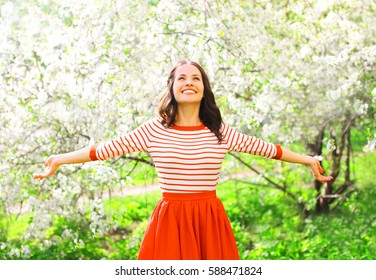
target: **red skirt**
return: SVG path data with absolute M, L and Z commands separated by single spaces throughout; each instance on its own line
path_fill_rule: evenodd
M 230 224 L 222 203 L 217 197 L 215 191 L 202 193 L 186 194 L 164 193 L 153 212 L 147 227 L 139 252 L 138 259 L 149 260 L 238 260 L 239 256 L 234 235 Z

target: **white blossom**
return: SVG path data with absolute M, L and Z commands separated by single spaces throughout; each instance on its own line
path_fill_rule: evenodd
M 65 239 L 69 239 L 73 237 L 72 231 L 70 229 L 66 229 L 62 232 L 61 237 Z
M 20 252 L 18 248 L 15 248 L 11 249 L 8 253 L 9 257 L 12 258 L 16 258 L 14 257 L 19 258 L 20 256 Z
M 36 0 L 34 1 L 4 1 L 0 8 L 0 117 L 2 128 L 0 132 L 0 198 L 4 213 L 19 214 L 21 200 L 25 206 L 24 211 L 32 212 L 32 222 L 24 234 L 26 241 L 44 240 L 46 232 L 54 222 L 54 215 L 61 215 L 69 219 L 80 219 L 80 212 L 90 211 L 90 228 L 94 234 L 106 232 L 110 225 L 104 213 L 103 201 L 92 201 L 90 205 L 74 206 L 78 195 L 85 201 L 87 191 L 96 192 L 103 188 L 114 188 L 122 184 L 117 165 L 100 162 L 64 166 L 50 179 L 39 182 L 24 177 L 42 170 L 47 154 L 69 152 L 128 132 L 155 115 L 159 94 L 164 91 L 169 68 L 179 59 L 194 59 L 203 65 L 209 75 L 224 121 L 239 130 L 247 129 L 268 140 L 277 141 L 284 145 L 301 140 L 311 143 L 325 125 L 335 133 L 349 114 L 363 119 L 368 117 L 376 99 L 376 91 L 372 82 L 363 80 L 376 71 L 375 8 L 373 1 L 292 1 L 281 3 L 266 1 L 183 1 L 178 0 L 146 1 L 95 1 L 91 0 L 77 1 Z M 12 257 L 25 256 L 29 253 L 26 248 L 11 251 Z M 375 140 L 370 138 L 363 151 L 375 151 Z M 334 139 L 326 139 L 324 143 L 329 151 L 336 149 Z M 67 228 L 62 238 L 71 238 Z M 38 242 L 42 249 L 52 245 Z M 126 178 L 125 182 L 132 185 L 132 178 Z
M 324 158 L 320 155 L 316 155 L 313 157 L 319 161 L 322 161 L 323 159 Z
M 22 257 L 27 259 L 28 258 L 31 256 L 31 253 L 29 245 L 22 245 L 21 247 Z
M 373 137 L 373 139 L 368 139 L 367 145 L 363 148 L 363 151 L 366 152 L 375 152 L 376 150 L 376 134 L 374 134 Z
M 326 149 L 330 151 L 334 151 L 336 148 L 335 140 L 333 138 L 329 138 L 331 139 L 328 139 L 326 146 Z

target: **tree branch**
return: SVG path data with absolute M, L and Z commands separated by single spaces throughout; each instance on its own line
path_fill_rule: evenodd
M 250 169 L 259 175 L 278 189 L 285 191 L 285 187 L 282 186 L 277 183 L 276 183 L 264 175 L 259 171 L 253 167 L 249 164 L 245 162 L 245 161 L 235 154 L 230 152 L 229 154 L 235 158 L 248 168 Z
M 126 155 L 122 155 L 122 156 L 118 158 L 118 159 L 114 161 L 114 163 L 120 160 L 120 158 L 123 159 L 129 160 L 133 161 L 132 160 L 147 164 L 153 167 L 155 166 L 151 159 L 148 160 L 142 157 L 137 157 Z

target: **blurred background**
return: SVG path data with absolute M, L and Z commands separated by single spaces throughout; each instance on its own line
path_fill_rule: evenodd
M 321 159 L 326 174 L 332 175 L 335 180 L 324 185 L 316 182 L 306 167 L 240 154 L 228 154 L 223 165 L 218 194 L 224 204 L 234 230 L 242 259 L 376 259 L 376 134 L 375 125 L 376 91 L 376 3 L 370 0 L 289 1 L 163 0 L 91 0 L 69 1 L 47 0 L 0 0 L 0 259 L 136 259 L 147 221 L 160 195 L 154 166 L 147 153 L 131 154 L 101 162 L 62 166 L 55 175 L 42 181 L 33 180 L 33 174 L 41 172 L 48 155 L 72 151 L 131 131 L 144 122 L 155 117 L 159 94 L 164 91 L 170 69 L 178 60 L 193 60 L 201 64 L 207 72 L 225 122 L 242 132 Z

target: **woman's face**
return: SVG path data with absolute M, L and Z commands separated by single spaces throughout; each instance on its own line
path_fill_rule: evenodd
M 201 73 L 199 69 L 193 65 L 189 64 L 184 64 L 175 70 L 175 75 L 173 87 L 173 93 L 176 100 L 178 104 L 181 103 L 200 103 L 203 97 L 204 91 L 204 86 Z

